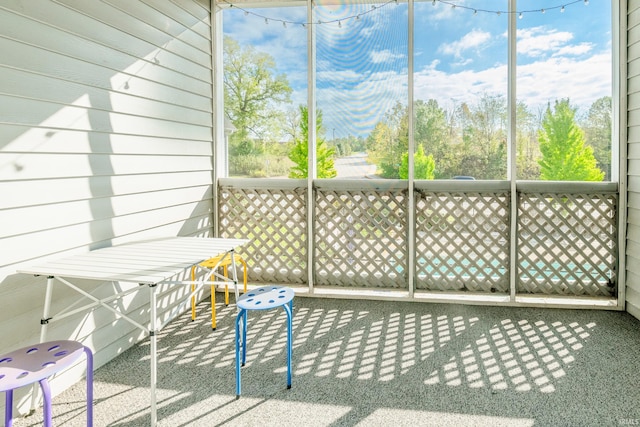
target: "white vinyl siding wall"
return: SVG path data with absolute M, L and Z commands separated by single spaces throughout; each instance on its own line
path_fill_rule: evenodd
M 209 0 L 95 0 L 8 0 L 0 2 L 0 201 L 0 354 L 39 340 L 46 279 L 15 274 L 17 268 L 35 260 L 74 253 L 153 236 L 212 236 L 213 188 L 211 35 Z M 106 310 L 98 309 L 49 325 L 48 339 L 80 339 L 95 350 L 97 368 L 144 337 L 142 333 Z M 141 292 L 119 302 L 141 321 L 146 318 L 148 292 Z M 54 309 L 63 307 L 79 298 L 58 283 L 54 288 Z M 121 284 L 103 284 L 98 292 L 106 295 Z
M 640 0 L 629 0 L 627 10 L 627 41 L 628 69 L 627 74 L 628 96 L 628 134 L 627 138 L 628 146 L 627 159 L 628 177 L 627 259 L 626 261 L 627 269 L 625 296 L 626 294 L 626 310 L 635 317 L 640 319 Z

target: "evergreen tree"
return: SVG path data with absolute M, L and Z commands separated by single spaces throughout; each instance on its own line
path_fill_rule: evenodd
M 308 142 L 309 138 L 308 125 L 308 108 L 305 106 L 300 106 L 300 137 L 295 140 L 292 148 L 289 153 L 289 158 L 296 164 L 290 169 L 289 178 L 308 178 Z M 334 148 L 328 146 L 321 134 L 322 126 L 322 112 L 318 111 L 316 117 L 316 152 L 317 178 L 334 178 L 337 174 L 334 164 L 334 156 L 335 152 Z
M 544 180 L 567 181 L 603 181 L 604 173 L 597 166 L 592 147 L 586 145 L 583 131 L 577 125 L 575 121 L 575 109 L 571 108 L 568 98 L 555 102 L 553 112 L 549 104 L 546 110 L 538 136 L 542 157 L 539 161 L 540 167 L 540 177 Z

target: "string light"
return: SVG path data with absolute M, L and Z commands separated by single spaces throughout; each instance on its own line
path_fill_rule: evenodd
M 266 16 L 245 9 L 226 0 L 219 0 L 219 4 L 226 4 L 230 8 L 234 8 L 243 11 L 245 16 L 252 15 L 263 19 L 268 26 L 269 21 L 281 22 L 286 29 L 287 24 L 300 25 L 305 28 L 309 25 L 318 25 L 336 23 L 340 29 L 342 26 L 342 21 L 347 21 L 353 19 L 356 21 L 360 21 L 361 16 L 374 12 L 390 4 L 398 4 L 398 0 L 388 0 L 384 3 L 378 6 L 372 5 L 370 10 L 358 13 L 357 15 L 350 16 L 332 20 L 319 20 L 316 22 L 305 22 L 285 20 Z M 315 1 L 312 1 L 312 8 L 316 7 Z M 436 2 L 441 0 L 439 0 L 433 0 L 434 6 Z
M 361 16 L 368 14 L 383 8 L 392 3 L 398 4 L 398 0 L 389 0 L 378 6 L 372 5 L 370 10 L 365 11 L 352 16 L 342 17 L 338 19 L 313 22 L 299 22 L 280 19 L 269 17 L 247 10 L 232 3 L 226 0 L 219 0 L 219 4 L 226 4 L 230 8 L 238 9 L 243 11 L 245 16 L 252 15 L 264 19 L 266 26 L 270 21 L 281 22 L 286 29 L 288 24 L 299 25 L 306 29 L 308 25 L 337 24 L 338 28 L 342 28 L 342 22 L 351 20 L 360 21 Z M 431 0 L 434 7 L 439 3 L 447 5 L 454 9 L 459 9 L 472 11 L 474 16 L 479 12 L 495 14 L 500 17 L 502 13 L 511 14 L 517 14 L 519 19 L 523 18 L 524 14 L 539 13 L 545 14 L 546 11 L 550 10 L 559 9 L 561 13 L 564 13 L 566 7 L 582 2 L 585 6 L 589 6 L 589 0 L 575 0 L 562 4 L 545 8 L 514 11 L 494 10 L 468 7 L 462 4 L 454 3 L 449 0 Z M 312 0 L 312 7 L 316 7 L 315 1 Z
M 469 7 L 461 4 L 454 3 L 448 0 L 433 0 L 432 4 L 435 6 L 436 2 L 445 4 L 449 5 L 453 8 L 464 9 L 475 12 L 496 13 L 499 17 L 502 13 L 511 14 L 517 14 L 521 19 L 524 14 L 537 13 L 544 13 L 549 10 L 560 9 L 561 12 L 564 12 L 566 6 L 570 6 L 579 3 L 589 4 L 589 0 L 574 0 L 567 3 L 559 4 L 555 6 L 545 8 L 524 10 L 516 11 L 496 10 L 482 9 Z

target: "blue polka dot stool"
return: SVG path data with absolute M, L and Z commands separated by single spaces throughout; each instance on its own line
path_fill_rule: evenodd
M 39 381 L 43 394 L 44 404 L 43 408 L 44 416 L 44 427 L 52 426 L 51 399 L 51 393 L 48 381 L 49 377 L 73 365 L 84 353 L 86 357 L 87 409 L 87 425 L 92 427 L 93 421 L 93 355 L 89 348 L 76 341 L 62 340 L 64 341 L 52 341 L 25 347 L 4 355 L 0 355 L 0 392 L 4 391 L 6 395 L 5 416 L 5 427 L 12 427 L 13 390 Z
M 239 311 L 236 320 L 236 399 L 239 399 L 241 392 L 241 372 L 240 367 L 245 365 L 246 359 L 247 314 L 249 310 L 265 310 L 282 307 L 287 315 L 287 388 L 290 389 L 292 381 L 291 376 L 292 342 L 292 316 L 294 292 L 291 288 L 275 286 L 267 286 L 256 289 L 244 294 L 238 299 L 237 304 Z M 242 332 L 240 325 L 242 322 Z M 242 345 L 242 355 L 240 350 Z

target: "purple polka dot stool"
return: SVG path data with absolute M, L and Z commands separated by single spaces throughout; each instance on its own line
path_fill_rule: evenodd
M 71 366 L 85 353 L 87 365 L 86 381 L 87 385 L 87 426 L 92 426 L 93 422 L 93 354 L 89 348 L 76 341 L 64 340 L 60 341 L 52 341 L 25 347 L 4 355 L 0 355 L 0 392 L 4 391 L 6 395 L 5 416 L 5 427 L 12 427 L 13 389 L 39 382 L 43 393 L 44 403 L 44 427 L 52 426 L 51 401 L 51 393 L 48 381 L 49 377 Z
M 282 307 L 286 313 L 287 319 L 287 388 L 291 389 L 292 329 L 292 315 L 294 292 L 291 288 L 275 286 L 267 286 L 253 290 L 242 295 L 237 301 L 237 306 L 239 310 L 236 320 L 236 399 L 239 399 L 241 392 L 241 373 L 240 367 L 245 365 L 246 355 L 247 313 L 250 310 L 264 310 Z M 242 355 L 239 353 L 242 345 Z M 241 330 L 240 323 L 242 323 L 242 332 Z M 242 360 L 240 364 L 240 357 Z

